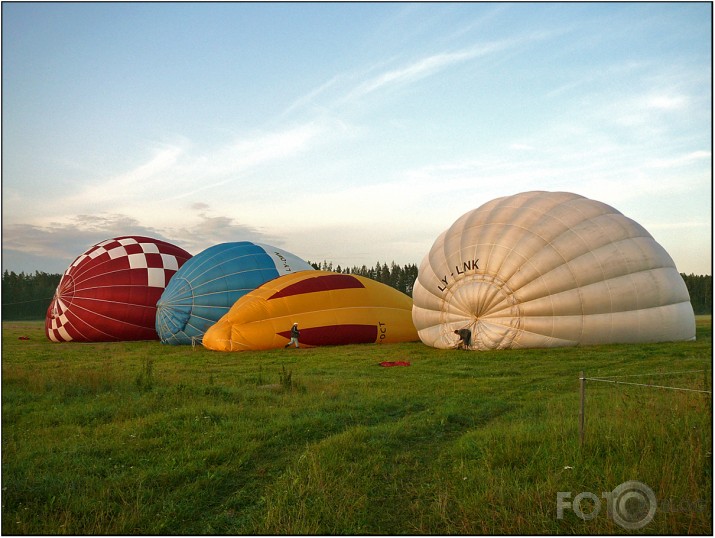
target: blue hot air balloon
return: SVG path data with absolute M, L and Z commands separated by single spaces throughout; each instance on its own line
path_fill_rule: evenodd
M 228 311 L 239 298 L 274 278 L 299 271 L 314 270 L 310 264 L 291 253 L 269 245 L 243 241 L 215 245 L 189 259 L 171 279 L 157 303 L 156 330 L 162 342 L 168 344 L 185 344 L 200 343 L 205 332 Z

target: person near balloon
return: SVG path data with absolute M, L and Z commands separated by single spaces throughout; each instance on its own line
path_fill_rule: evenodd
M 294 323 L 291 329 L 290 334 L 291 338 L 288 344 L 285 345 L 284 348 L 287 348 L 293 344 L 295 344 L 295 348 L 299 348 L 299 341 L 298 341 L 300 334 L 298 327 L 298 323 Z
M 468 347 L 471 343 L 471 331 L 465 327 L 461 329 L 453 331 L 459 338 L 458 342 L 457 342 L 455 347 L 458 349 L 468 349 Z

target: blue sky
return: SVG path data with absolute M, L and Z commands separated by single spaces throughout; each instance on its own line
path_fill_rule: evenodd
M 492 199 L 530 190 L 570 191 L 605 202 L 641 224 L 669 251 L 681 273 L 712 274 L 712 110 L 711 5 L 707 3 L 394 3 L 390 4 L 94 3 L 2 3 L 2 264 L 4 270 L 61 272 L 91 244 L 117 235 L 140 234 L 167 240 L 195 254 L 218 242 L 252 240 L 283 247 L 304 259 L 353 266 L 378 262 L 419 263 L 439 234 L 464 213 Z

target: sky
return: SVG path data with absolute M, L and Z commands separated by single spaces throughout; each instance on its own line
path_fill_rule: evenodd
M 712 5 L 706 3 L 2 3 L 2 270 L 60 273 L 93 244 L 112 237 L 136 234 L 166 240 L 196 254 L 218 242 L 254 241 L 280 247 L 304 259 L 347 267 L 420 263 L 439 234 L 463 214 L 495 198 L 533 190 L 573 192 L 608 204 L 645 227 L 673 258 L 680 273 L 712 274 Z

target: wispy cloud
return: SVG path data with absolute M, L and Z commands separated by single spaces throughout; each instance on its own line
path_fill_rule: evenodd
M 96 211 L 105 211 L 110 212 L 125 201 L 143 198 L 141 193 L 146 193 L 151 189 L 162 189 L 160 181 L 172 176 L 177 167 L 186 154 L 188 144 L 184 143 L 174 144 L 163 144 L 149 150 L 149 156 L 133 168 L 105 177 L 87 184 L 79 183 L 68 183 L 64 191 L 64 196 L 45 201 L 52 206 L 47 210 L 45 214 L 57 216 L 63 214 L 72 215 L 85 210 L 89 207 Z
M 127 172 L 110 179 L 111 184 L 111 188 L 118 190 L 130 189 L 149 181 L 169 170 L 175 166 L 185 149 L 174 145 L 168 145 L 158 148 L 148 161 Z M 102 188 L 101 184 L 98 188 Z
M 259 133 L 253 138 L 242 138 L 208 153 L 200 155 L 190 155 L 181 163 L 177 170 L 179 176 L 188 180 L 185 188 L 167 197 L 168 201 L 190 197 L 209 190 L 226 185 L 241 179 L 243 175 L 256 168 L 296 156 L 311 150 L 329 135 L 334 136 L 341 130 L 340 126 L 322 121 L 311 121 L 303 124 L 268 133 Z M 203 178 L 199 183 L 194 179 L 198 177 Z
M 122 211 L 135 214 L 162 201 L 167 203 L 192 196 L 240 180 L 251 171 L 297 155 L 308 150 L 330 127 L 316 121 L 232 140 L 224 144 L 206 151 L 199 150 L 186 138 L 170 144 L 164 144 L 151 151 L 145 161 L 130 169 L 89 184 L 67 184 L 65 197 L 51 200 L 45 214 L 69 218 L 89 206 L 98 212 Z
M 330 89 L 336 87 L 345 77 L 342 73 L 333 77 L 323 84 L 306 94 L 299 97 L 282 112 L 281 117 L 286 117 L 296 110 L 304 107 L 307 105 L 315 102 L 316 98 L 324 94 Z
M 692 164 L 712 159 L 712 152 L 703 150 L 688 153 L 683 155 L 677 156 L 670 158 L 661 158 L 655 159 L 647 163 L 646 166 L 652 168 L 672 168 L 691 165 Z M 708 165 L 712 163 L 704 163 Z
M 309 104 L 323 110 L 354 103 L 369 95 L 398 86 L 413 83 L 435 75 L 447 69 L 481 57 L 485 57 L 527 42 L 548 37 L 541 34 L 478 44 L 456 50 L 429 54 L 389 69 L 388 65 L 397 63 L 397 58 L 382 59 L 379 63 L 358 71 L 349 71 L 337 74 L 313 90 L 295 100 L 284 112 L 283 117 Z M 320 96 L 324 96 L 322 102 L 317 101 Z M 328 96 L 330 90 L 333 96 Z
M 439 53 L 422 58 L 402 67 L 387 71 L 360 84 L 346 95 L 345 101 L 350 101 L 387 87 L 416 81 L 435 74 L 449 67 L 475 58 L 493 53 L 504 48 L 507 43 L 501 42 L 474 46 L 469 48 L 453 52 Z
M 673 222 L 657 222 L 649 223 L 649 229 L 656 230 L 689 230 L 699 228 L 710 228 L 712 223 L 709 221 L 703 219 L 699 220 L 693 219 L 693 220 Z

